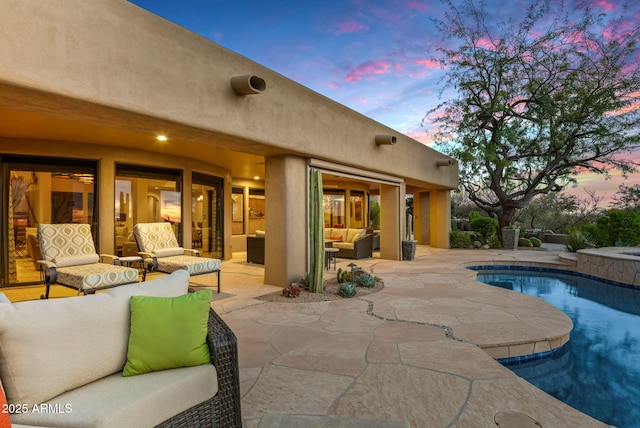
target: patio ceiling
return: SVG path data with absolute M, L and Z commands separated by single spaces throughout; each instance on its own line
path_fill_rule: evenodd
M 185 138 L 173 137 L 173 132 L 166 130 L 170 128 L 176 129 L 175 125 L 170 127 L 161 128 L 155 133 L 146 133 L 114 128 L 106 126 L 56 117 L 4 107 L 0 107 L 0 137 L 62 141 L 96 144 L 125 148 L 141 149 L 201 160 L 220 166 L 230 171 L 233 179 L 252 179 L 257 176 L 264 180 L 264 156 L 254 154 L 237 152 L 217 147 L 212 147 Z M 169 139 L 164 142 L 157 141 L 156 136 L 165 133 Z M 211 135 L 211 140 L 216 139 L 216 135 Z M 245 141 L 246 146 L 250 145 Z M 203 139 L 200 134 L 199 139 Z

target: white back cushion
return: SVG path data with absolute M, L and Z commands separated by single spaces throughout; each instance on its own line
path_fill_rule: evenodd
M 122 370 L 126 361 L 130 324 L 129 298 L 134 295 L 145 295 L 165 297 L 173 297 L 185 294 L 188 290 L 189 273 L 182 270 L 167 276 L 151 281 L 126 285 L 93 295 L 58 299 L 20 302 L 13 304 L 0 304 L 0 377 L 10 403 L 34 405 L 48 400 L 62 393 Z

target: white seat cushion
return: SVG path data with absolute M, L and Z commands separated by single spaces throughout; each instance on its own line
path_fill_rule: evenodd
M 188 271 L 192 275 L 196 275 L 213 272 L 220 269 L 221 261 L 217 259 L 189 256 L 172 256 L 157 259 L 159 271 L 170 273 L 183 269 Z
M 218 391 L 217 376 L 215 368 L 211 363 L 199 366 L 159 371 L 124 378 L 120 372 L 62 394 L 44 403 L 56 409 L 67 409 L 71 411 L 59 413 L 54 412 L 17 414 L 12 416 L 12 422 L 30 425 L 35 424 L 44 426 L 109 428 L 114 427 L 134 427 L 139 428 L 152 427 L 184 411 L 213 397 Z

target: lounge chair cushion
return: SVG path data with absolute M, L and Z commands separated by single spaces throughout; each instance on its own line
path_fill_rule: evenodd
M 192 275 L 197 275 L 220 270 L 221 261 L 218 259 L 206 258 L 181 255 L 183 256 L 175 256 L 159 258 L 157 259 L 159 271 L 168 273 L 183 269 L 188 271 Z
M 128 345 L 127 361 L 122 376 L 132 376 L 160 370 L 209 364 L 211 359 L 207 339 L 207 323 L 213 291 L 206 289 L 173 298 L 146 296 L 133 296 L 130 303 L 131 313 L 131 327 Z
M 365 235 L 366 230 L 364 229 L 347 229 L 347 237 L 346 242 L 348 242 L 352 243 L 359 238 Z
M 185 252 L 183 248 L 179 247 L 175 248 L 158 249 L 153 252 L 157 258 L 160 258 L 174 256 L 184 255 Z
M 165 249 L 175 249 L 180 247 L 174 232 L 170 223 L 164 222 L 166 223 L 139 223 L 134 226 L 134 234 L 141 250 L 145 252 L 156 253 L 160 250 Z
M 76 266 L 83 265 L 99 263 L 100 261 L 99 255 L 94 253 L 90 254 L 75 256 L 66 256 L 54 257 L 51 261 L 58 267 Z
M 123 377 L 121 373 L 114 374 L 62 394 L 43 403 L 64 411 L 60 413 L 52 412 L 18 414 L 12 415 L 12 422 L 28 425 L 107 428 L 116 427 L 134 427 L 139 428 L 152 427 L 214 396 L 218 390 L 216 367 L 209 363 L 200 366 L 158 371 L 139 376 Z
M 38 236 L 43 259 L 54 262 L 54 260 L 62 261 L 66 266 L 70 266 L 74 261 L 73 257 L 78 257 L 77 261 L 81 264 L 86 264 L 85 260 L 82 256 L 97 256 L 89 224 L 40 224 L 38 227 Z
M 66 267 L 57 269 L 57 282 L 69 285 L 81 290 L 90 290 L 114 286 L 120 284 L 132 283 L 137 281 L 139 272 L 135 269 L 125 268 L 121 266 L 112 265 L 104 263 L 94 263 L 94 264 Z
M 146 295 L 166 297 L 173 297 L 185 294 L 188 290 L 189 273 L 182 271 L 151 281 L 120 286 L 95 295 L 48 300 L 45 305 L 40 301 L 29 301 L 10 304 L 0 304 L 0 375 L 9 402 L 31 405 L 44 402 L 65 392 L 114 373 L 121 375 L 126 359 L 130 327 L 130 297 L 134 295 Z

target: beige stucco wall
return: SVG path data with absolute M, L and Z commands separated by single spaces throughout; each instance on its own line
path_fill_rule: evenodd
M 0 5 L 3 24 L 0 28 L 0 105 L 17 106 L 28 110 L 140 132 L 154 132 L 161 120 L 177 138 L 194 141 L 209 147 L 222 147 L 263 155 L 294 153 L 309 157 L 331 160 L 404 177 L 412 185 L 447 188 L 457 187 L 457 167 L 436 168 L 436 160 L 444 156 L 401 134 L 320 95 L 266 68 L 123 0 L 4 0 Z M 230 89 L 229 78 L 246 73 L 258 75 L 266 80 L 267 90 L 261 95 L 239 96 Z M 375 134 L 393 134 L 398 138 L 395 146 L 375 146 Z

